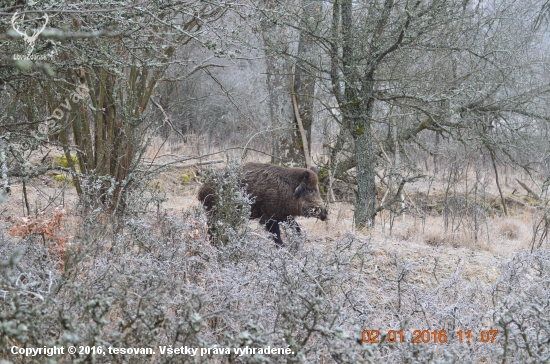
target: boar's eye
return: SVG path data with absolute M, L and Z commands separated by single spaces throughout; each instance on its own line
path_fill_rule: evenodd
M 307 190 L 306 186 L 302 183 L 300 183 L 300 184 L 295 190 L 293 194 L 294 197 L 297 198 L 301 197 Z

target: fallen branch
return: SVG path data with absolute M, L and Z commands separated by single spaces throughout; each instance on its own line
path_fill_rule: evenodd
M 148 165 L 158 167 L 168 166 L 180 168 L 191 167 L 201 165 L 201 166 L 213 164 L 222 163 L 226 161 L 223 159 L 217 159 L 219 160 L 203 161 L 198 161 L 194 163 L 188 164 L 167 163 L 164 164 L 160 163 L 147 163 Z
M 520 185 L 522 187 L 526 190 L 529 195 L 530 195 L 538 201 L 539 200 L 539 196 L 531 189 L 524 183 L 519 180 L 516 177 L 516 180 Z
M 520 205 L 524 207 L 531 208 L 535 208 L 537 207 L 530 204 L 520 200 L 512 197 L 510 196 L 506 196 L 505 199 L 510 202 Z

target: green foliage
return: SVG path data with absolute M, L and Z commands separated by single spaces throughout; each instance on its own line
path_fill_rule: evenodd
M 190 172 L 182 174 L 180 177 L 182 184 L 186 184 L 195 181 L 197 181 L 198 177 L 194 171 L 190 171 Z
M 71 187 L 73 184 L 73 179 L 63 174 L 58 174 L 54 177 L 57 182 L 61 182 L 62 183 L 67 182 Z
M 149 187 L 154 191 L 158 193 L 163 193 L 165 192 L 165 188 L 164 184 L 158 181 L 154 181 L 149 184 Z
M 53 165 L 65 168 L 70 168 L 70 163 L 65 154 L 58 156 L 54 159 Z M 73 178 L 63 172 L 62 174 L 55 174 L 54 177 L 55 181 L 62 183 L 67 183 L 71 186 L 73 186 Z M 78 166 L 78 159 L 76 155 L 70 154 L 70 159 L 78 172 L 79 171 Z
M 69 168 L 69 160 L 68 160 L 66 155 L 64 153 L 63 155 L 56 157 L 54 161 L 54 165 L 57 166 L 66 167 L 64 168 Z M 70 158 L 73 164 L 73 165 L 78 166 L 78 159 L 76 155 L 70 154 Z
M 319 170 L 318 179 L 319 181 L 323 181 L 324 179 L 328 177 L 329 172 L 328 168 L 322 168 Z

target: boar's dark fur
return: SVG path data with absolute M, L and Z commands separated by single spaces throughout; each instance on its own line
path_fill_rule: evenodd
M 316 169 L 294 168 L 286 168 L 270 164 L 248 163 L 243 168 L 243 176 L 242 185 L 246 187 L 246 191 L 254 197 L 254 202 L 251 206 L 251 219 L 259 219 L 261 224 L 265 224 L 266 229 L 275 236 L 275 241 L 278 246 L 283 246 L 280 234 L 279 223 L 290 220 L 297 216 L 316 217 L 323 221 L 327 220 L 327 211 L 319 194 L 318 181 Z M 198 198 L 209 212 L 215 204 L 216 198 L 213 189 L 204 183 L 199 190 Z M 293 222 L 295 229 L 299 233 L 300 229 L 296 222 Z

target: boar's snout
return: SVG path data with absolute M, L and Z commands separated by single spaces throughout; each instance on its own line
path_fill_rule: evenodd
M 326 208 L 320 208 L 320 213 L 318 218 L 322 221 L 327 221 L 328 219 L 328 212 Z
M 328 220 L 328 212 L 326 208 L 318 206 L 314 207 L 312 207 L 304 209 L 303 214 L 303 216 L 308 217 L 315 217 L 321 220 L 321 221 L 325 221 Z

